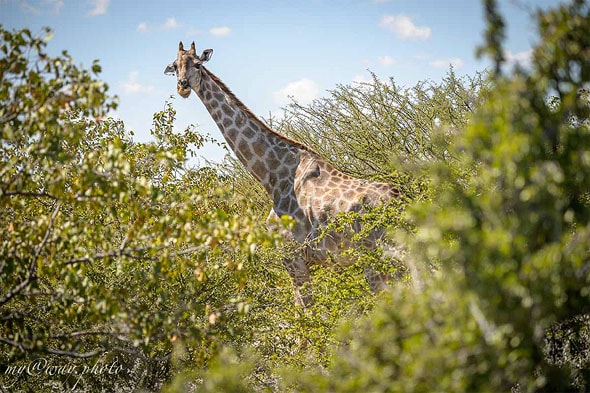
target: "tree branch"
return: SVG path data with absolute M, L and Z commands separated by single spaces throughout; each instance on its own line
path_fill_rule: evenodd
M 0 343 L 2 343 L 18 348 L 21 352 L 25 352 L 25 349 L 23 345 L 19 343 L 0 337 Z
M 103 347 L 94 351 L 82 353 L 77 352 L 60 350 L 54 349 L 46 349 L 46 352 L 51 354 L 63 356 L 67 356 L 75 358 L 88 358 L 93 357 L 105 352 L 109 348 Z
M 139 247 L 124 249 L 120 248 L 120 249 L 104 253 L 98 253 L 92 256 L 81 257 L 79 258 L 73 258 L 65 262 L 64 265 L 68 265 L 91 262 L 95 260 L 98 260 L 116 257 L 121 257 L 125 256 L 131 258 L 139 258 L 138 253 L 152 250 L 155 251 L 160 251 L 168 247 L 165 246 L 153 247 L 155 248 L 143 247 Z M 197 252 L 202 251 L 209 247 L 205 245 L 201 245 L 187 248 L 170 254 L 172 256 L 180 256 Z M 147 257 L 144 259 L 156 259 Z

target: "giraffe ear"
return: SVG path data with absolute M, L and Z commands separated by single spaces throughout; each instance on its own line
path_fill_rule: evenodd
M 212 56 L 213 52 L 213 50 L 211 49 L 207 49 L 203 51 L 201 56 L 200 57 L 201 63 L 204 63 L 209 61 Z
M 167 75 L 174 75 L 176 72 L 176 62 L 169 64 L 165 69 L 164 74 Z

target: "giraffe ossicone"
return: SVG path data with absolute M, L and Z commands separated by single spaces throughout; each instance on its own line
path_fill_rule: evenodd
M 166 67 L 165 74 L 175 74 L 177 78 L 177 92 L 186 99 L 194 90 L 216 123 L 228 144 L 241 162 L 272 198 L 273 207 L 266 222 L 270 224 L 285 214 L 295 219 L 295 227 L 289 231 L 281 229 L 287 239 L 300 245 L 297 250 L 284 258 L 283 263 L 293 281 L 296 304 L 306 306 L 313 302 L 310 283 L 310 265 L 328 263 L 330 255 L 336 255 L 344 248 L 352 246 L 349 234 L 334 232 L 320 236 L 327 222 L 336 215 L 343 212 L 362 212 L 364 208 L 378 206 L 399 197 L 399 191 L 389 184 L 369 181 L 350 176 L 338 170 L 307 146 L 277 133 L 252 113 L 231 91 L 222 81 L 203 65 L 211 59 L 213 50 L 207 49 L 197 56 L 194 41 L 186 51 L 180 41 L 175 61 Z M 365 272 L 372 290 L 377 291 L 386 286 L 386 275 L 377 273 L 368 268 Z M 372 248 L 384 233 L 375 229 L 362 244 Z M 348 265 L 354 261 L 337 261 Z

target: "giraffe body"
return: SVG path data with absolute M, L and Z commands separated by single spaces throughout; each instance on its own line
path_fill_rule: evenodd
M 182 97 L 187 98 L 192 90 L 198 95 L 215 121 L 231 149 L 257 181 L 261 183 L 273 201 L 273 208 L 267 220 L 270 225 L 281 216 L 287 215 L 293 218 L 296 224 L 292 231 L 282 230 L 286 238 L 300 244 L 299 252 L 285 258 L 283 262 L 294 283 L 295 303 L 306 306 L 312 303 L 309 267 L 314 264 L 326 264 L 331 253 L 336 254 L 341 250 L 352 246 L 350 234 L 335 232 L 327 234 L 318 240 L 323 227 L 331 217 L 343 212 L 362 212 L 363 208 L 376 206 L 388 202 L 400 194 L 390 184 L 373 182 L 352 177 L 336 169 L 325 160 L 306 146 L 276 133 L 254 115 L 230 90 L 223 82 L 202 65 L 211 58 L 212 50 L 206 50 L 198 57 L 193 43 L 187 52 L 180 43 L 176 61 L 167 67 L 165 73 L 175 73 L 178 79 L 177 90 Z M 372 289 L 376 291 L 385 286 L 385 277 L 367 269 L 366 273 Z M 373 247 L 382 233 L 374 231 L 369 238 L 363 241 L 364 246 Z M 349 264 L 355 261 L 338 260 L 342 264 Z

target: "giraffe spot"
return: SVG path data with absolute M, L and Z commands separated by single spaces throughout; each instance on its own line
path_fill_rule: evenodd
M 236 119 L 236 125 L 239 127 L 241 127 L 245 125 L 246 123 L 246 117 L 241 111 L 239 112 L 238 113 Z
M 283 159 L 282 158 L 283 164 L 283 165 L 289 167 L 293 168 L 298 166 L 300 163 L 300 161 L 296 154 L 292 154 L 292 151 L 288 150 L 289 151 L 284 152 Z
M 279 185 L 279 189 L 284 191 L 288 192 L 293 189 L 293 186 L 291 181 L 287 178 L 283 178 L 280 182 Z
M 344 196 L 346 199 L 350 199 L 353 198 L 354 194 L 354 191 L 350 189 L 348 189 L 344 192 Z
M 340 182 L 335 178 L 330 178 L 330 181 L 327 187 L 332 188 L 337 188 L 339 186 Z
M 362 210 L 362 204 L 358 202 L 355 202 L 357 203 L 353 203 L 349 208 L 348 211 L 355 212 L 361 212 Z
M 267 155 L 266 161 L 267 163 L 268 168 L 272 169 L 276 169 L 280 166 L 280 162 L 273 151 L 270 151 Z
M 226 104 L 222 104 L 221 107 L 222 110 L 224 114 L 226 114 L 228 116 L 232 116 L 234 113 L 231 107 L 230 106 Z
M 222 102 L 220 101 L 224 101 L 225 97 L 225 96 L 222 92 L 219 92 L 215 93 L 215 98 L 216 100 Z
M 268 149 L 269 149 L 269 146 L 266 140 L 267 139 L 259 138 L 253 145 L 253 149 L 255 154 L 260 157 L 263 157 Z
M 346 201 L 340 200 L 338 202 L 338 207 L 339 211 L 349 211 L 348 208 L 348 203 Z
M 208 101 L 211 108 L 215 108 L 214 109 L 219 107 L 219 103 L 218 102 L 213 100 L 210 100 Z M 210 93 L 209 94 L 210 96 Z
M 299 204 L 294 195 L 292 194 L 291 193 L 289 200 L 289 212 L 294 212 L 299 210 Z
M 231 119 L 226 117 L 223 121 L 222 124 L 226 129 L 230 127 L 233 123 Z
M 264 164 L 261 160 L 256 160 L 252 167 L 252 171 L 258 179 L 263 179 L 266 173 L 266 168 Z
M 241 151 L 243 156 L 248 159 L 252 156 L 250 149 L 250 147 L 246 141 L 242 139 L 239 143 L 238 145 L 238 149 Z
M 326 185 L 329 180 L 329 178 L 326 173 L 324 173 L 320 168 L 320 173 L 318 177 L 315 180 L 315 184 L 317 184 L 317 186 L 322 186 L 322 187 L 326 186 Z
M 295 218 L 297 222 L 304 222 L 306 219 L 305 215 L 302 210 L 299 209 L 293 213 L 293 217 Z
M 280 188 L 276 188 L 275 186 L 272 196 L 273 196 L 273 201 L 281 200 L 280 199 L 281 197 L 281 193 Z
M 236 140 L 238 135 L 238 131 L 236 128 L 232 127 L 226 130 L 226 134 L 228 138 L 234 141 Z
M 255 136 L 256 135 L 254 131 L 250 128 L 245 128 L 247 129 L 244 129 L 243 133 L 242 133 L 245 137 L 249 139 L 253 139 Z M 238 120 L 240 117 L 241 116 L 238 116 Z M 240 126 L 239 122 L 237 125 Z
M 334 191 L 335 190 L 329 190 L 331 191 L 327 191 L 324 195 L 324 198 L 322 198 L 326 201 L 335 201 L 335 200 L 337 196 Z
M 205 97 L 207 101 L 211 101 L 213 96 L 212 97 L 212 93 L 210 91 L 206 91 L 205 96 Z M 215 106 L 217 106 L 217 102 L 218 101 L 213 101 L 209 103 L 213 106 L 213 102 L 214 103 L 216 104 Z
M 230 137 L 229 138 L 229 134 L 226 138 L 226 142 L 227 141 L 229 145 L 232 150 L 235 150 L 235 139 Z
M 283 179 L 288 177 L 290 173 L 289 169 L 287 168 L 283 168 L 278 172 L 279 177 Z M 278 168 L 278 165 L 277 166 Z

